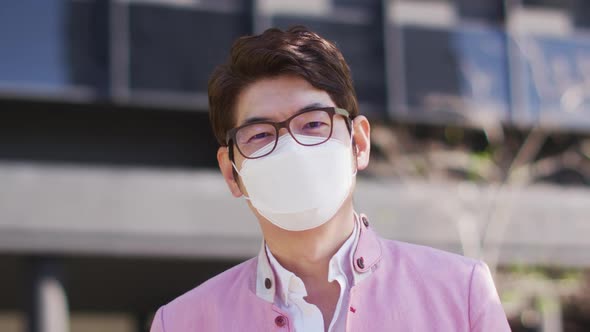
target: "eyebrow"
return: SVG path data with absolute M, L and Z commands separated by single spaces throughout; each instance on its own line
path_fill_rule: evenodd
M 331 107 L 321 103 L 316 102 L 308 105 L 298 110 L 295 114 L 301 113 L 310 110 L 320 108 Z M 266 117 L 253 116 L 255 117 L 246 118 L 240 126 L 252 123 L 264 121 L 274 121 L 270 118 Z

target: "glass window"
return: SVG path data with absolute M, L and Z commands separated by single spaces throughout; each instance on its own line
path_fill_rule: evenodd
M 429 120 L 436 121 L 438 114 L 458 113 L 467 116 L 471 113 L 488 112 L 498 119 L 504 119 L 508 116 L 509 94 L 506 43 L 506 36 L 502 30 L 493 28 L 456 26 L 448 29 L 416 26 L 407 26 L 400 29 L 403 36 L 403 67 L 407 105 L 411 116 L 423 113 L 420 117 Z M 395 81 L 396 77 L 389 80 Z
M 582 28 L 590 30 L 590 1 L 586 0 L 578 0 L 574 3 L 573 10 L 573 19 L 576 26 Z
M 9 0 L 3 2 L 0 12 L 0 89 L 6 89 L 42 91 L 58 91 L 67 87 L 86 85 L 106 85 L 108 69 L 107 30 L 107 12 L 106 4 L 100 5 L 92 1 L 46 0 L 42 1 L 26 0 Z
M 160 4 L 130 4 L 129 12 L 130 26 L 130 86 L 132 91 L 162 91 L 180 93 L 206 93 L 208 79 L 216 65 L 228 57 L 231 44 L 238 37 L 249 33 L 248 19 L 245 10 L 233 11 L 210 10 L 196 7 L 168 6 Z
M 504 21 L 505 17 L 504 5 L 503 1 L 493 0 L 480 0 L 476 1 L 472 0 L 456 0 L 456 4 L 460 15 L 466 18 L 480 20 L 488 22 L 499 23 Z
M 590 39 L 586 36 L 573 34 L 567 37 L 530 36 L 522 40 L 521 47 L 523 48 L 526 65 L 524 74 L 528 83 L 528 91 L 531 91 L 528 102 L 530 112 L 540 115 L 541 121 L 558 122 L 575 126 L 583 125 L 587 127 L 590 123 L 590 72 Z

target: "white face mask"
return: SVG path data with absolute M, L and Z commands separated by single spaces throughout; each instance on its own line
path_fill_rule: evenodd
M 298 144 L 289 134 L 285 134 L 279 138 L 275 150 L 269 155 L 259 159 L 245 159 L 238 173 L 249 194 L 247 198 L 261 215 L 280 228 L 291 231 L 301 231 L 311 229 L 319 226 L 331 219 L 342 205 L 351 190 L 353 178 L 356 174 L 356 167 L 353 167 L 351 150 L 352 144 L 332 138 L 322 144 L 314 146 L 305 146 Z M 323 140 L 316 137 L 297 135 L 299 141 L 311 144 Z M 261 155 L 273 148 L 271 144 L 257 151 L 254 155 Z

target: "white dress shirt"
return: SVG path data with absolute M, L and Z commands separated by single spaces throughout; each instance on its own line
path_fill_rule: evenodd
M 306 288 L 302 280 L 297 276 L 283 267 L 272 254 L 266 245 L 266 252 L 271 266 L 276 276 L 277 284 L 275 296 L 275 304 L 291 317 L 294 328 L 296 332 L 324 332 L 324 322 L 322 314 L 318 307 L 305 301 L 304 298 L 307 294 Z M 328 280 L 330 282 L 337 281 L 340 286 L 340 294 L 332 320 L 329 324 L 328 332 L 345 331 L 350 289 L 354 281 L 354 272 L 351 265 L 352 259 L 353 249 L 358 239 L 358 224 L 356 221 L 353 232 L 350 236 L 331 259 L 329 263 Z

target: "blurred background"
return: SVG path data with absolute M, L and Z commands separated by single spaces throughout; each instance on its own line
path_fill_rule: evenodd
M 485 260 L 491 268 L 513 331 L 590 332 L 590 0 L 7 0 L 0 3 L 0 332 L 99 331 L 128 332 L 148 331 L 155 309 L 207 279 L 257 253 L 261 239 L 256 221 L 242 200 L 232 199 L 216 167 L 216 144 L 208 123 L 207 80 L 214 66 L 224 61 L 236 36 L 263 32 L 267 27 L 304 24 L 337 43 L 351 67 L 362 112 L 372 122 L 372 159 L 369 169 L 359 174 L 355 199 L 358 210 L 368 214 L 379 233 L 388 238 L 427 245 Z

